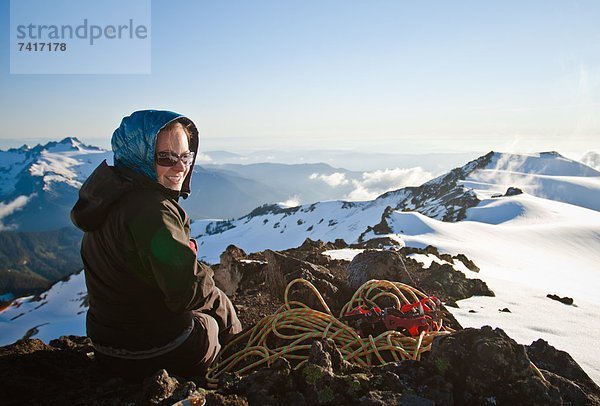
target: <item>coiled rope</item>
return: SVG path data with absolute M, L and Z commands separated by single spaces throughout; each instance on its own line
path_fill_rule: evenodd
M 206 379 L 209 388 L 217 388 L 220 375 L 226 372 L 244 374 L 263 365 L 269 365 L 279 358 L 286 358 L 296 369 L 302 367 L 309 359 L 308 351 L 314 339 L 332 339 L 346 361 L 363 366 L 381 365 L 386 363 L 408 359 L 419 360 L 422 353 L 430 350 L 432 341 L 436 336 L 450 333 L 452 330 L 442 325 L 442 317 L 436 303 L 418 290 L 406 284 L 384 280 L 371 280 L 363 284 L 343 307 L 340 313 L 340 317 L 361 306 L 378 306 L 378 302 L 385 298 L 391 299 L 399 311 L 404 304 L 411 304 L 424 299 L 435 316 L 428 321 L 429 329 L 413 337 L 394 330 L 384 332 L 376 336 L 361 337 L 356 330 L 335 317 L 314 285 L 304 279 L 294 279 L 287 285 L 284 295 L 284 304 L 273 314 L 262 319 L 251 329 L 238 336 L 224 347 L 207 372 Z M 290 288 L 296 284 L 303 284 L 314 292 L 324 311 L 318 311 L 301 302 L 288 299 Z M 227 356 L 235 346 L 247 342 L 241 350 Z

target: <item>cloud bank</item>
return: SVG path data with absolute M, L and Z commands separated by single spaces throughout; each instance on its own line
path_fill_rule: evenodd
M 313 180 L 317 179 L 322 181 L 332 187 L 335 187 L 349 184 L 350 182 L 343 173 L 337 172 L 329 175 L 314 173 L 310 175 L 309 179 Z
M 0 202 L 0 231 L 13 229 L 14 227 L 4 225 L 2 221 L 3 218 L 10 215 L 16 211 L 22 209 L 33 195 L 29 196 L 20 196 L 8 203 Z
M 395 190 L 408 186 L 418 186 L 433 178 L 432 174 L 420 167 L 415 167 L 411 168 L 400 168 L 380 170 L 369 172 L 363 172 L 361 178 L 357 179 L 349 179 L 347 175 L 343 173 L 337 172 L 330 174 L 312 173 L 308 179 L 321 181 L 334 188 L 339 187 L 344 187 L 351 190 L 342 198 L 346 200 L 359 201 L 371 200 L 388 191 Z
M 378 170 L 371 172 L 364 172 L 361 180 L 352 180 L 354 190 L 345 197 L 348 200 L 352 200 L 356 201 L 363 200 L 371 200 L 388 191 L 395 190 L 409 186 L 418 186 L 433 178 L 432 174 L 420 167 L 414 167 L 412 168 L 401 168 Z

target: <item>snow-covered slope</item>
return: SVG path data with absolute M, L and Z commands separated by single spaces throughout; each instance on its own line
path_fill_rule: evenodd
M 413 210 L 444 221 L 455 221 L 463 219 L 467 209 L 479 203 L 474 191 L 460 183 L 471 173 L 477 169 L 486 167 L 494 154 L 490 153 L 481 157 L 432 180 L 418 187 L 408 187 L 386 193 L 371 201 L 360 202 L 328 201 L 293 207 L 283 207 L 279 205 L 265 206 L 258 208 L 246 216 L 232 221 L 195 221 L 192 226 L 192 235 L 196 237 L 201 246 L 200 258 L 210 263 L 218 262 L 220 253 L 230 244 L 234 243 L 248 252 L 270 249 L 285 249 L 300 245 L 306 237 L 330 241 L 341 238 L 349 242 L 363 239 L 363 235 L 373 227 L 380 223 L 387 208 L 401 210 Z
M 299 245 L 307 237 L 329 241 L 340 237 L 350 242 L 364 238 L 369 229 L 380 223 L 386 207 L 402 211 L 416 211 L 429 217 L 451 222 L 466 219 L 470 208 L 488 206 L 492 195 L 502 194 L 511 186 L 519 187 L 535 196 L 565 202 L 584 207 L 600 210 L 600 173 L 578 162 L 567 159 L 556 153 L 544 153 L 532 155 L 489 153 L 479 158 L 434 179 L 418 187 L 409 187 L 386 193 L 372 201 L 360 202 L 329 201 L 289 208 L 274 205 L 257 209 L 245 217 L 232 221 L 198 221 L 193 224 L 192 234 L 197 237 L 202 247 L 201 258 L 211 263 L 218 262 L 218 256 L 229 244 L 234 243 L 249 252 L 266 249 L 284 249 Z M 558 175 L 562 169 L 568 176 Z M 477 211 L 470 216 L 477 216 Z
M 21 338 L 27 334 L 47 342 L 62 335 L 85 335 L 85 320 L 87 309 L 87 290 L 83 270 L 70 276 L 67 280 L 58 282 L 51 287 L 48 291 L 36 297 L 26 297 L 17 299 L 7 308 L 0 312 L 0 345 L 7 345 Z
M 495 154 L 486 167 L 472 172 L 462 184 L 467 187 L 476 190 L 480 199 L 489 197 L 495 193 L 504 193 L 508 187 L 517 187 L 529 194 L 544 198 L 568 203 L 600 211 L 600 172 L 579 162 L 568 159 L 555 152 L 525 155 L 507 154 Z
M 553 176 L 581 176 L 585 177 L 594 176 L 600 176 L 599 172 L 583 163 L 569 159 L 554 151 L 528 154 L 494 153 L 489 163 L 485 169 L 490 170 L 515 172 Z
M 0 229 L 13 229 L 23 231 L 39 231 L 56 229 L 70 224 L 68 213 L 77 198 L 77 192 L 83 182 L 103 159 L 111 160 L 111 154 L 106 151 L 96 147 L 85 145 L 76 138 L 68 137 L 59 142 L 54 142 L 30 148 L 25 145 L 20 148 L 0 152 L 0 203 L 11 210 L 3 210 L 0 214 Z
M 512 337 L 525 345 L 540 337 L 571 354 L 596 382 L 600 382 L 600 352 L 591 351 L 600 336 L 600 251 L 600 212 L 526 195 L 520 195 L 485 202 L 469 210 L 466 221 L 455 223 L 445 223 L 414 213 L 393 212 L 389 222 L 393 233 L 399 234 L 408 246 L 434 245 L 443 252 L 464 253 L 482 269 L 479 274 L 470 274 L 485 281 L 496 294 L 494 298 L 476 297 L 459 302 L 460 309 L 453 309 L 453 313 L 464 326 L 478 327 L 486 324 L 502 327 Z M 577 307 L 565 305 L 547 298 L 546 294 L 573 297 Z M 512 313 L 498 312 L 507 307 Z

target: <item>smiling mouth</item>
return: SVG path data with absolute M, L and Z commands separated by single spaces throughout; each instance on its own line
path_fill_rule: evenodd
M 183 181 L 183 177 L 178 176 L 174 177 L 168 176 L 166 177 L 170 182 L 175 183 L 181 183 L 179 182 Z

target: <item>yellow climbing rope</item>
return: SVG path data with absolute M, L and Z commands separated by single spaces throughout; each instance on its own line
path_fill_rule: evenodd
M 429 329 L 414 337 L 405 335 L 398 331 L 386 331 L 376 336 L 361 337 L 355 329 L 344 323 L 334 316 L 318 291 L 311 283 L 303 279 L 295 279 L 287 285 L 284 295 L 284 304 L 272 315 L 265 317 L 251 329 L 237 337 L 221 350 L 218 357 L 208 370 L 206 377 L 209 388 L 217 388 L 220 375 L 226 372 L 243 374 L 263 365 L 269 365 L 282 356 L 299 368 L 308 361 L 308 352 L 314 339 L 327 338 L 332 339 L 346 361 L 363 366 L 379 365 L 389 362 L 411 359 L 419 360 L 422 353 L 429 351 L 434 337 L 453 331 L 443 326 L 441 312 L 433 312 L 438 315 L 429 322 Z M 413 303 L 424 299 L 430 309 L 437 310 L 437 303 L 418 290 L 406 284 L 384 280 L 370 280 L 361 286 L 354 294 L 350 301 L 344 305 L 340 313 L 340 317 L 361 306 L 378 306 L 378 301 L 385 297 L 393 300 L 395 308 L 399 310 L 404 305 Z M 291 287 L 296 284 L 303 284 L 314 292 L 324 311 L 315 310 L 301 302 L 289 300 L 288 296 Z M 246 341 L 242 349 L 228 356 L 231 349 Z

